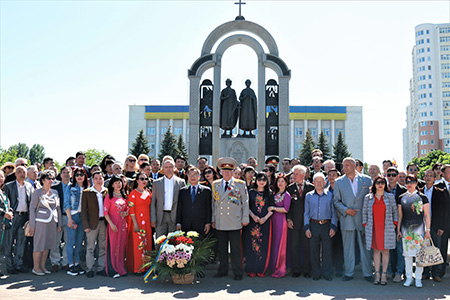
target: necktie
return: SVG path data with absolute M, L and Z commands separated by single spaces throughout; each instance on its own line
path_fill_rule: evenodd
M 196 191 L 195 186 L 192 186 L 191 189 L 191 197 L 192 203 L 194 203 L 195 195 L 195 189 Z
M 225 186 L 225 190 L 224 191 L 226 192 L 228 188 L 228 183 L 226 180 Z
M 301 198 L 302 196 L 302 186 L 301 185 L 297 186 L 299 187 L 299 194 Z

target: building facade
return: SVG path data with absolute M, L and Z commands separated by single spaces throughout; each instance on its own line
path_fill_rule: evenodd
M 302 142 L 308 129 L 310 129 L 314 139 L 317 143 L 320 132 L 324 132 L 330 145 L 335 143 L 338 133 L 342 132 L 349 151 L 353 157 L 363 160 L 363 118 L 361 106 L 289 106 L 289 133 L 291 142 L 288 146 L 291 159 L 298 156 L 300 152 Z M 151 148 L 149 155 L 153 157 L 158 156 L 160 149 L 160 145 L 165 133 L 169 127 L 177 137 L 181 133 L 188 149 L 189 149 L 189 127 L 189 106 L 177 105 L 152 105 L 148 106 L 142 105 L 129 105 L 129 134 L 128 149 L 130 148 L 140 130 L 144 129 Z M 196 157 L 189 157 L 190 163 L 196 163 Z
M 404 166 L 415 157 L 421 157 L 433 150 L 439 149 L 446 152 L 450 152 L 450 23 L 444 24 L 421 24 L 415 27 L 415 43 L 412 53 L 413 76 L 410 81 L 410 104 L 406 110 L 406 127 L 403 131 L 403 140 Z

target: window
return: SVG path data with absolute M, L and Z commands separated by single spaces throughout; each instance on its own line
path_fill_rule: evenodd
M 323 130 L 325 136 L 330 136 L 330 129 L 328 128 L 324 129 Z
M 433 138 L 430 142 L 431 145 L 434 145 L 434 141 Z
M 336 128 L 335 131 L 336 138 L 338 136 L 339 132 L 341 132 L 343 136 L 343 133 L 344 135 L 343 129 L 339 128 Z
M 178 135 L 182 134 L 182 128 L 180 127 L 175 127 L 174 130 L 174 134 L 178 136 Z
M 450 130 L 448 129 L 444 129 L 444 135 L 450 135 Z
M 430 111 L 430 116 L 433 116 L 433 113 L 434 112 Z
M 421 117 L 426 117 L 427 116 L 427 112 L 422 112 L 418 115 Z
M 432 84 L 429 84 L 428 87 L 431 88 L 432 88 Z
M 444 36 L 446 37 L 440 37 L 440 42 L 450 42 L 450 37 L 448 36 Z M 427 39 L 427 43 L 429 43 L 429 39 Z
M 446 119 L 444 120 L 443 121 L 444 125 L 450 125 L 450 119 Z
M 428 75 L 428 79 L 432 79 L 432 75 Z
M 165 127 L 161 127 L 161 135 L 164 135 L 167 130 L 167 128 Z
M 427 61 L 431 61 L 431 57 L 427 57 Z
M 426 149 L 422 149 L 421 151 L 421 155 L 427 154 L 426 153 Z
M 448 110 L 444 110 L 443 113 L 444 116 L 450 116 L 450 111 Z
M 450 33 L 450 27 L 443 27 L 439 29 L 439 32 L 442 33 Z
M 421 94 L 419 95 L 419 99 L 423 99 L 427 97 L 426 93 Z M 422 103 L 418 106 L 422 107 L 426 106 L 426 103 Z
M 431 66 L 428 66 L 428 70 L 431 70 Z
M 449 91 L 445 91 L 442 93 L 442 97 L 450 97 L 450 92 Z
M 450 107 L 450 101 L 443 101 L 443 107 L 446 108 Z
M 417 62 L 419 63 L 424 62 L 425 62 L 425 57 L 420 57 L 422 58 L 418 58 Z
M 442 82 L 442 88 L 450 88 L 450 82 Z
M 155 128 L 154 127 L 150 127 L 149 129 L 148 127 L 148 135 L 155 135 Z
M 446 73 L 442 73 L 442 78 L 450 78 L 450 72 L 444 72 Z
M 420 131 L 420 135 L 423 136 L 424 136 L 428 135 L 428 131 L 426 130 L 422 131 Z
M 302 136 L 303 134 L 303 128 L 295 128 L 295 136 Z
M 450 69 L 450 64 L 441 64 L 441 69 L 444 70 Z
M 295 151 L 300 151 L 301 149 L 301 143 L 295 143 Z
M 450 60 L 450 55 L 448 54 L 445 54 L 441 55 L 441 60 Z
M 420 124 L 421 127 L 426 126 L 428 125 L 427 121 L 421 121 Z
M 432 126 L 433 125 L 433 121 L 430 121 L 430 126 Z
M 428 140 L 423 140 L 419 143 L 422 145 L 428 145 Z
M 430 130 L 430 135 L 434 135 L 434 130 Z
M 429 30 L 426 30 L 426 34 L 429 34 Z
M 316 128 L 310 128 L 311 133 L 311 137 L 312 135 L 313 137 L 317 135 L 317 131 Z
M 447 46 L 440 46 L 440 50 L 441 52 L 444 51 L 450 51 L 450 46 L 446 45 Z
M 151 150 L 154 150 L 155 148 L 155 143 L 150 143 L 149 146 Z

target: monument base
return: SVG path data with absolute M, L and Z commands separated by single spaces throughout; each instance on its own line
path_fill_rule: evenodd
M 219 141 L 220 157 L 231 157 L 235 159 L 238 163 L 238 164 L 242 163 L 246 163 L 249 156 L 257 157 L 258 153 L 258 148 L 257 141 L 253 138 L 244 138 L 237 136 L 238 137 L 226 138 L 221 138 Z

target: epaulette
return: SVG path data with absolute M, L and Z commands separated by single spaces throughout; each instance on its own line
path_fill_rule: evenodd
M 245 183 L 243 180 L 239 179 L 234 179 L 234 181 L 238 183 L 243 184 Z

